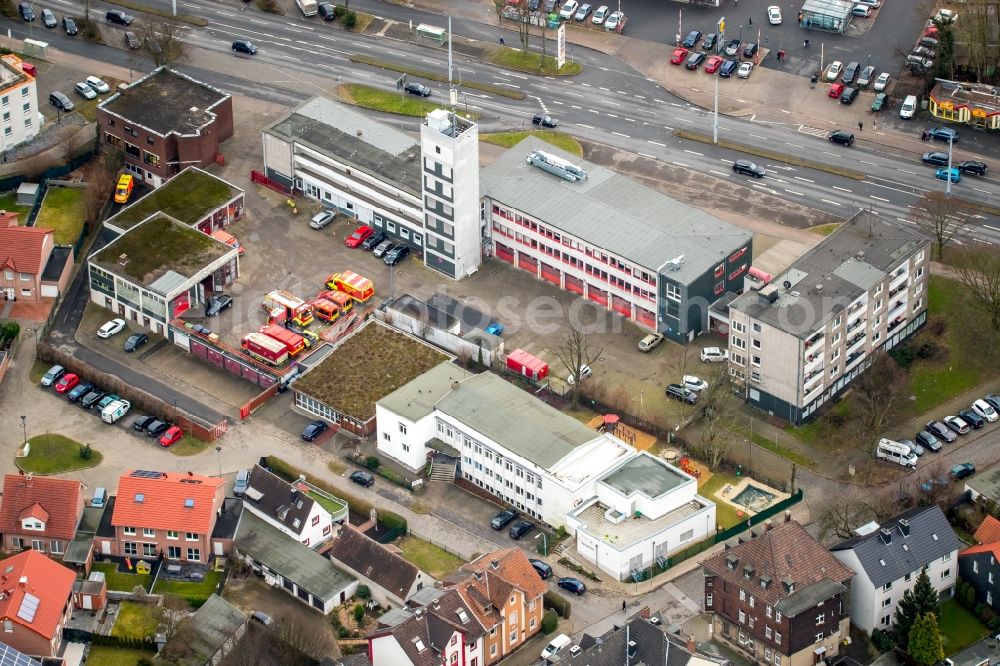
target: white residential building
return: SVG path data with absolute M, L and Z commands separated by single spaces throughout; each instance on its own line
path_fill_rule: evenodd
M 41 123 L 37 97 L 37 89 L 35 77 L 24 71 L 22 59 L 13 54 L 0 56 L 0 112 L 2 116 L 3 133 L 0 139 L 0 151 L 4 152 L 34 138 L 40 130 Z
M 244 507 L 272 526 L 306 546 L 314 549 L 333 539 L 333 527 L 334 517 L 319 503 L 300 490 L 269 471 L 258 465 L 251 470 L 247 489 L 244 495 Z M 347 517 L 345 513 L 336 520 L 342 520 Z
M 856 530 L 857 535 L 832 547 L 831 552 L 839 560 L 856 572 L 851 584 L 851 620 L 854 625 L 869 633 L 875 629 L 888 630 L 895 622 L 896 606 L 904 593 L 915 585 L 918 574 L 925 568 L 933 586 L 944 597 L 952 597 L 958 574 L 957 554 L 961 544 L 938 505 L 926 507 L 916 507 L 900 514 L 880 525 L 871 523 Z

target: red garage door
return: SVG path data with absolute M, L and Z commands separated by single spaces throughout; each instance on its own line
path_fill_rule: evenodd
M 655 314 L 652 312 L 642 308 L 636 307 L 635 312 L 635 320 L 641 324 L 655 330 L 656 320 Z
M 616 295 L 612 295 L 612 306 L 613 310 L 629 318 L 632 318 L 632 308 L 631 303 L 622 297 Z
M 565 285 L 565 290 L 581 295 L 584 295 L 584 284 L 582 280 L 568 274 L 564 277 Z
M 500 259 L 509 263 L 513 263 L 514 259 L 514 254 L 511 249 L 499 243 L 495 243 L 495 255 Z
M 535 258 L 522 254 L 518 258 L 518 266 L 537 275 L 537 261 Z
M 561 282 L 559 269 L 558 269 L 543 262 L 541 264 L 541 274 L 544 279 L 559 286 Z
M 588 298 L 594 301 L 606 306 L 608 302 L 608 292 L 592 285 L 588 285 Z

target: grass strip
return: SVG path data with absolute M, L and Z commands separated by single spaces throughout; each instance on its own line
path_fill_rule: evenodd
M 169 10 L 156 8 L 127 0 L 109 0 L 109 4 L 121 6 L 134 11 L 158 16 L 198 26 L 203 27 L 208 25 L 208 20 L 203 18 L 184 14 L 178 14 L 174 17 Z
M 349 57 L 352 62 L 364 64 L 439 82 L 447 82 L 447 75 L 427 71 L 405 65 L 398 64 L 361 54 L 351 54 Z M 491 84 L 473 81 L 463 80 L 460 87 L 468 88 L 487 92 L 501 96 L 519 100 L 523 99 L 527 96 L 519 91 Z
M 480 134 L 480 141 L 509 148 L 517 144 L 529 136 L 534 136 L 572 154 L 579 156 L 583 155 L 582 146 L 573 136 L 555 131 L 542 130 L 544 131 L 526 131 Z
M 828 236 L 839 227 L 841 223 L 831 223 L 829 224 L 824 224 L 811 227 L 807 230 L 813 233 L 822 236 Z
M 533 74 L 540 74 L 552 76 L 572 76 L 582 72 L 582 65 L 577 62 L 566 61 L 560 69 L 556 67 L 556 58 L 552 56 L 545 56 L 543 67 L 542 55 L 535 52 L 506 47 L 498 50 L 490 61 L 494 64 L 506 68 Z
M 339 87 L 339 95 L 344 101 L 357 106 L 384 112 L 413 117 L 423 117 L 435 109 L 442 108 L 439 104 L 426 101 L 422 98 L 416 98 L 408 95 L 404 97 L 399 93 L 384 90 L 361 84 L 344 84 Z
M 716 145 L 725 148 L 767 159 L 821 171 L 860 181 L 866 179 L 866 175 L 858 171 L 835 167 L 811 160 L 792 157 L 773 151 L 767 150 L 741 143 L 719 139 Z M 678 137 L 709 144 L 713 144 L 712 135 L 678 129 L 673 132 Z

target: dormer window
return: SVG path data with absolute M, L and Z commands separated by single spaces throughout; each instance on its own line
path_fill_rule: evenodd
M 771 577 L 763 574 L 760 578 L 760 585 L 762 589 L 767 589 L 771 581 Z
M 726 559 L 727 567 L 731 570 L 736 570 L 739 561 L 737 556 L 733 555 L 728 555 Z
M 743 574 L 744 578 L 748 580 L 752 579 L 755 571 L 753 565 L 746 565 L 743 570 Z
M 421 638 L 417 637 L 413 637 L 413 643 L 418 652 L 423 652 L 426 648 Z

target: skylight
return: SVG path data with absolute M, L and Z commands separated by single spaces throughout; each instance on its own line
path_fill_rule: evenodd
M 187 508 L 193 508 L 195 505 L 195 500 L 192 498 L 187 498 L 184 502 L 184 507 Z
M 416 637 L 412 640 L 414 645 L 418 651 L 418 652 L 422 652 L 426 647 L 420 637 Z
M 23 600 L 17 612 L 17 617 L 27 622 L 33 622 L 36 613 L 40 602 L 39 598 L 29 593 L 25 593 Z
M 143 493 L 136 493 L 134 498 L 136 503 L 144 503 L 144 499 L 145 497 Z

